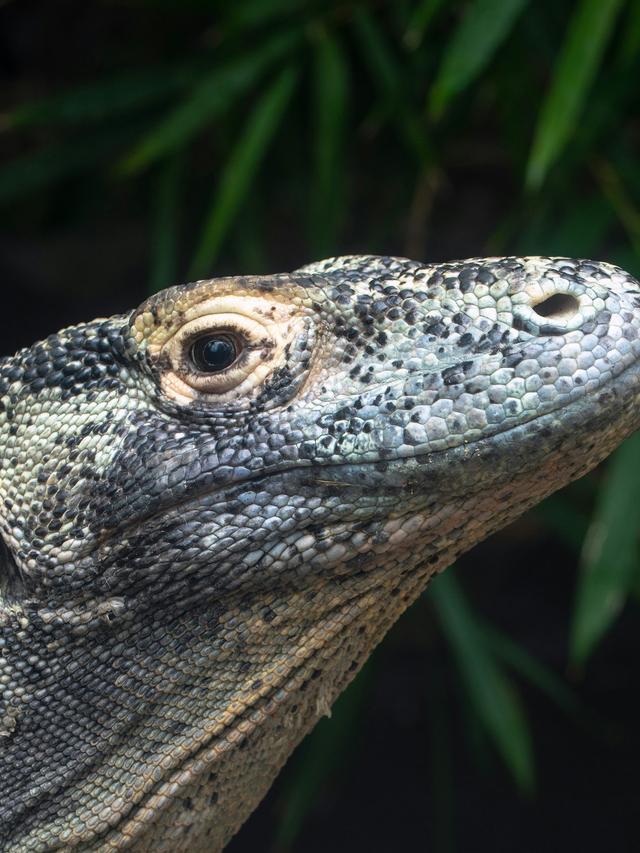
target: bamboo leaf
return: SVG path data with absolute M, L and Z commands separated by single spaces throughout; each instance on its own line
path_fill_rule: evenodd
M 640 278 L 640 260 L 637 253 L 631 249 L 626 244 L 623 246 L 612 246 L 608 254 L 612 263 L 616 264 L 629 272 L 637 278 Z
M 640 3 L 636 2 L 629 2 L 627 9 L 627 17 L 623 29 L 623 35 L 619 53 L 619 60 L 626 66 L 631 66 L 640 53 Z
M 565 682 L 552 671 L 504 633 L 496 628 L 488 622 L 482 622 L 481 627 L 488 645 L 495 656 L 519 674 L 552 700 L 568 715 L 575 715 L 581 711 L 580 703 L 577 697 Z
M 324 256 L 334 251 L 345 184 L 343 157 L 348 95 L 348 69 L 341 45 L 333 36 L 324 34 L 315 41 L 314 58 L 314 126 L 313 141 L 314 171 L 312 187 L 311 220 L 311 242 L 316 256 Z
M 598 495 L 598 503 L 586 537 L 581 561 L 582 565 L 577 591 L 570 638 L 570 659 L 576 665 L 584 664 L 598 642 L 620 612 L 632 588 L 638 564 L 638 535 L 640 527 L 640 433 L 629 438 L 616 452 L 609 463 L 606 480 Z
M 164 164 L 160 172 L 154 198 L 152 250 L 150 284 L 150 293 L 156 292 L 176 282 L 178 245 L 178 219 L 184 167 L 182 152 L 178 152 Z
M 403 39 L 406 46 L 411 50 L 416 50 L 421 44 L 424 38 L 426 32 L 432 20 L 438 13 L 444 4 L 444 0 L 423 0 L 415 5 L 409 20 L 407 24 Z
M 242 32 L 264 26 L 279 18 L 290 17 L 297 14 L 311 11 L 309 0 L 263 0 L 242 0 L 244 2 L 228 4 L 224 12 L 228 15 L 227 24 L 231 32 Z
M 640 253 L 640 211 L 632 195 L 628 192 L 626 183 L 611 162 L 605 159 L 596 159 L 591 163 L 592 170 L 601 188 L 603 196 L 608 200 L 620 223 L 626 232 L 630 243 L 636 253 Z
M 550 90 L 546 97 L 539 115 L 526 173 L 526 184 L 531 189 L 536 189 L 542 184 L 550 168 L 557 159 L 574 131 L 598 69 L 623 0 L 580 0 L 570 22 L 567 34 L 558 58 Z
M 264 94 L 250 117 L 237 145 L 223 171 L 191 266 L 191 275 L 196 277 L 207 273 L 218 254 L 221 244 L 249 189 L 292 95 L 297 77 L 293 68 L 286 68 Z
M 586 516 L 561 492 L 548 497 L 534 508 L 533 513 L 544 522 L 568 548 L 578 552 L 582 547 L 588 524 Z
M 15 200 L 33 192 L 84 172 L 90 171 L 98 165 L 111 159 L 117 151 L 130 142 L 133 134 L 132 128 L 119 128 L 110 132 L 105 132 L 76 141 L 51 145 L 40 151 L 12 160 L 0 170 L 0 204 Z
M 182 66 L 174 68 L 159 68 L 121 75 L 112 79 L 72 89 L 49 98 L 22 105 L 8 114 L 6 120 L 9 127 L 20 128 L 42 124 L 49 125 L 99 121 L 123 115 L 133 110 L 160 102 L 191 83 L 196 78 L 197 72 L 194 66 Z
M 448 851 L 454 851 L 456 830 L 455 809 L 456 793 L 456 775 L 454 771 L 454 742 L 453 723 L 450 711 L 451 699 L 446 690 L 446 678 L 435 668 L 430 671 L 427 686 L 427 692 L 430 701 L 428 717 L 429 731 L 429 769 L 432 803 L 433 827 L 431 832 L 432 844 L 426 848 L 441 853 Z
M 450 101 L 476 79 L 490 61 L 498 48 L 507 36 L 529 0 L 475 0 L 469 8 L 447 46 L 441 65 L 429 96 L 429 112 L 433 118 L 439 117 Z
M 216 70 L 203 78 L 186 99 L 173 110 L 149 133 L 137 145 L 122 162 L 121 167 L 124 172 L 133 173 L 145 168 L 155 161 L 183 146 L 203 127 L 211 122 L 234 104 L 236 100 L 252 88 L 271 64 L 285 55 L 294 43 L 294 38 L 289 34 L 279 35 L 268 42 L 259 50 L 254 51 Z
M 243 228 L 236 228 L 233 234 L 234 253 L 244 274 L 259 274 L 269 267 L 268 253 L 265 249 L 265 230 L 263 226 L 265 216 L 263 200 L 255 195 L 251 195 L 245 199 L 242 211 Z
M 430 596 L 436 608 L 443 630 L 450 644 L 471 704 L 522 793 L 531 793 L 534 787 L 534 760 L 529 727 L 518 697 L 513 687 L 498 665 L 488 646 L 482 629 L 478 623 L 453 573 L 449 571 L 435 579 L 430 588 Z
M 402 82 L 402 74 L 375 20 L 364 7 L 358 5 L 354 17 L 355 31 L 363 51 L 364 57 L 376 82 L 384 97 L 390 100 L 395 98 L 400 93 Z
M 400 133 L 408 147 L 418 160 L 421 167 L 425 169 L 433 165 L 434 159 L 428 139 L 415 112 L 408 101 L 406 79 L 381 30 L 373 16 L 362 6 L 357 6 L 353 21 L 355 30 L 365 61 L 380 92 L 383 108 L 395 118 Z

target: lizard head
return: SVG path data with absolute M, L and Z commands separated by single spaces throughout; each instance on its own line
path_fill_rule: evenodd
M 452 523 L 458 532 L 455 551 L 469 546 L 475 516 L 484 531 L 505 502 L 510 515 L 592 466 L 635 425 L 640 289 L 627 274 L 610 265 L 555 259 L 489 259 L 429 267 L 395 258 L 344 258 L 318 263 L 291 275 L 218 279 L 170 289 L 151 298 L 131 314 L 67 329 L 5 361 L 2 367 L 2 533 L 13 559 L 8 592 L 49 602 L 117 598 L 127 605 L 212 595 L 215 599 L 248 587 L 305 586 L 313 576 L 343 575 L 375 565 L 398 544 L 431 557 L 430 540 Z M 438 560 L 452 560 L 438 541 Z
M 436 571 L 499 526 L 594 465 L 638 425 L 640 286 L 628 274 L 608 264 L 545 258 L 484 259 L 430 266 L 394 258 L 348 257 L 319 262 L 289 275 L 225 278 L 172 288 L 147 300 L 133 313 L 66 329 L 0 363 L 0 533 L 4 623 L 30 636 L 35 669 L 62 683 L 51 656 L 74 666 L 88 692 L 102 689 L 127 711 L 103 732 L 92 755 L 69 755 L 64 769 L 45 778 L 39 800 L 32 784 L 24 803 L 60 797 L 83 772 L 104 780 L 90 789 L 103 805 L 100 832 L 118 832 L 139 806 L 119 803 L 127 777 L 112 756 L 128 754 L 125 738 L 156 725 L 155 747 L 134 747 L 145 782 L 132 800 L 158 815 L 167 809 L 162 785 L 226 728 L 257 714 L 272 715 L 282 698 L 317 677 L 311 700 L 295 704 L 298 721 L 264 761 L 252 764 L 253 799 L 234 794 L 220 819 L 226 838 L 250 808 L 290 749 L 352 676 L 372 646 Z M 27 700 L 34 688 L 25 674 L 22 693 L 10 696 L 5 735 L 17 741 L 20 730 L 48 734 Z M 91 689 L 89 667 L 117 647 L 131 667 L 121 679 L 104 674 Z M 180 726 L 181 748 L 166 727 L 167 717 Z M 134 667 L 151 672 L 143 692 Z M 95 793 L 107 776 L 109 794 Z M 76 837 L 87 839 L 86 818 Z M 59 825 L 46 838 L 61 838 Z

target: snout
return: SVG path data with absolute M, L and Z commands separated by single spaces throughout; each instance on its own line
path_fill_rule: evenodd
M 320 443 L 327 460 L 358 456 L 364 461 L 404 459 L 456 448 L 470 448 L 478 442 L 537 421 L 555 433 L 565 431 L 567 407 L 587 420 L 609 404 L 603 399 L 627 398 L 640 364 L 640 285 L 627 272 L 607 263 L 559 258 L 528 257 L 476 259 L 424 268 L 411 267 L 395 287 L 385 281 L 384 296 L 390 307 L 385 317 L 374 318 L 373 333 L 384 325 L 384 344 L 368 356 L 366 348 L 356 372 L 351 366 L 348 380 L 340 379 L 341 394 L 352 388 L 353 406 L 341 404 L 339 424 Z
M 634 339 L 640 320 L 640 286 L 636 280 L 622 269 L 606 263 L 568 259 L 526 258 L 524 264 L 523 288 L 512 295 L 513 326 L 535 335 L 547 336 L 562 335 L 579 330 L 589 334 L 600 323 L 609 323 L 624 330 L 629 339 Z

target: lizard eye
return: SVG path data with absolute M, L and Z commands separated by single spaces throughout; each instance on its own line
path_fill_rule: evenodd
M 185 323 L 163 345 L 162 352 L 168 359 L 169 368 L 164 375 L 165 390 L 177 398 L 187 401 L 195 392 L 216 398 L 219 402 L 244 396 L 257 386 L 270 370 L 273 350 L 276 344 L 272 335 L 264 325 L 250 317 L 225 312 L 200 316 Z
M 212 334 L 200 337 L 191 345 L 190 357 L 195 369 L 203 373 L 218 373 L 232 366 L 238 358 L 242 350 L 242 345 L 232 334 Z
M 181 304 L 179 298 L 161 300 L 161 312 L 153 301 L 148 311 L 142 305 L 134 319 L 135 339 L 146 349 L 161 389 L 167 397 L 181 405 L 195 402 L 211 411 L 228 404 L 231 410 L 247 409 L 260 394 L 273 373 L 286 366 L 286 370 L 278 373 L 292 395 L 298 387 L 298 375 L 306 375 L 315 339 L 315 328 L 311 318 L 296 306 L 261 297 L 229 293 L 194 299 L 195 293 L 188 288 L 182 301 L 193 300 L 190 304 Z M 272 395 L 265 401 L 269 405 L 276 405 L 282 395 Z M 203 282 L 205 296 L 212 284 Z

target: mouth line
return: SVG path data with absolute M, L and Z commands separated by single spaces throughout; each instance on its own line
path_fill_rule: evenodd
M 113 540 L 132 530 L 138 529 L 164 515 L 181 512 L 205 498 L 244 488 L 249 484 L 259 483 L 274 477 L 295 473 L 303 474 L 318 473 L 314 482 L 332 487 L 364 488 L 361 484 L 330 479 L 323 480 L 322 471 L 354 468 L 372 470 L 377 465 L 398 465 L 415 463 L 427 457 L 437 460 L 461 450 L 472 450 L 482 444 L 513 432 L 527 425 L 552 416 L 558 412 L 582 405 L 607 389 L 607 385 L 603 384 L 575 399 L 567 401 L 544 412 L 532 416 L 466 443 L 462 442 L 452 446 L 406 456 L 396 455 L 385 457 L 381 455 L 377 459 L 351 462 L 301 462 L 272 469 L 214 488 L 204 489 L 170 505 L 159 507 L 146 515 L 105 531 L 98 536 L 92 547 L 87 547 L 81 556 L 85 557 L 102 547 L 111 544 Z M 631 373 L 640 371 L 640 356 L 628 364 L 611 380 L 616 388 Z M 388 483 L 387 488 L 400 490 L 406 488 L 406 484 Z

